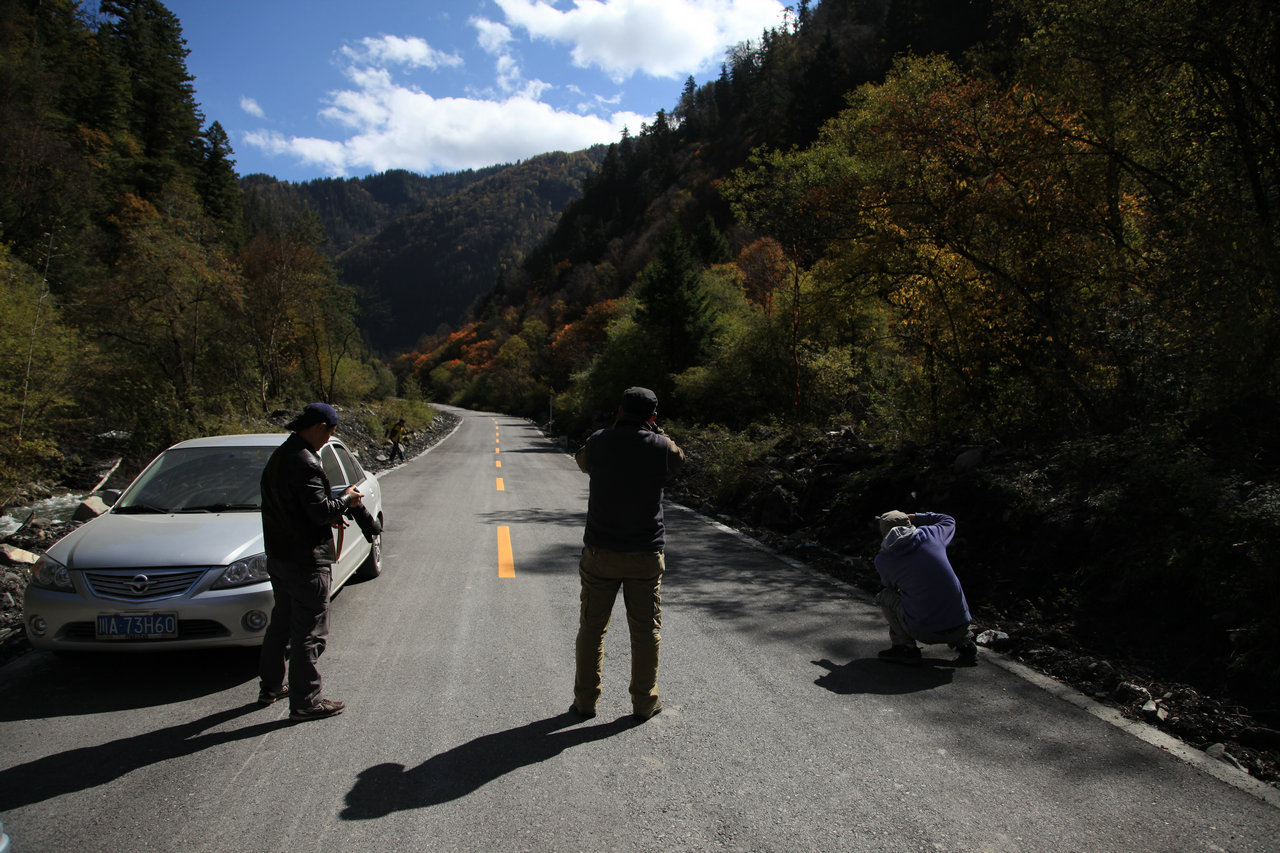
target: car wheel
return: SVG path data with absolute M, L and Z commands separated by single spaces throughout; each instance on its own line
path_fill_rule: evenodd
M 380 576 L 382 569 L 382 560 L 381 533 L 372 540 L 370 551 L 366 559 L 356 571 L 356 577 L 363 579 L 371 579 Z

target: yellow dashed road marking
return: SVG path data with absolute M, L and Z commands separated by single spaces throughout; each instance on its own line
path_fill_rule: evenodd
M 500 578 L 515 578 L 514 564 L 509 530 L 508 526 L 499 526 L 497 530 L 499 573 Z

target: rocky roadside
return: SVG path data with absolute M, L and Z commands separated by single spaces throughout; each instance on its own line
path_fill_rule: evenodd
M 749 456 L 745 475 L 726 489 L 725 467 L 718 468 L 719 443 L 733 448 L 728 453 L 743 453 L 732 437 L 701 431 L 678 438 L 691 459 L 671 490 L 674 499 L 871 596 L 881 587 L 872 563 L 877 535 L 872 516 L 889 508 L 938 510 L 955 506 L 959 522 L 972 532 L 980 518 L 1000 518 L 1009 512 L 997 498 L 1014 491 L 1025 503 L 1051 507 L 1063 503 L 1060 495 L 1033 494 L 1026 482 L 1041 483 L 1040 462 L 1004 459 L 999 451 L 963 443 L 889 455 L 859 441 L 850 430 L 788 443 L 785 439 L 763 454 Z M 1124 656 L 1097 626 L 1082 627 L 1034 596 L 1048 591 L 1026 584 L 1012 592 L 1000 590 L 1018 584 L 1005 578 L 981 583 L 973 575 L 983 543 L 957 540 L 952 550 L 960 552 L 958 565 L 969 596 L 978 642 L 1117 709 L 1128 718 L 1143 721 L 1274 787 L 1280 787 L 1280 711 L 1246 707 L 1212 690 L 1170 676 L 1159 663 Z M 1036 534 L 1009 523 L 1017 538 L 1036 539 Z M 1059 525 L 1079 523 L 1064 510 Z M 945 461 L 935 465 L 926 455 Z
M 1108 656 L 1085 647 L 1075 638 L 1069 626 L 1027 621 L 990 607 L 973 606 L 974 627 L 977 643 L 992 651 L 1001 653 L 1120 711 L 1128 719 L 1145 722 L 1227 764 L 1280 789 L 1280 731 L 1273 727 L 1274 720 L 1262 721 L 1243 705 L 1209 694 L 1162 674 L 1150 664 Z M 793 538 L 748 526 L 739 529 L 756 539 L 816 569 L 856 587 L 869 597 L 879 590 L 879 582 L 868 567 L 858 567 L 859 559 L 811 544 L 798 545 Z M 734 527 L 732 517 L 720 517 L 723 522 Z
M 45 518 L 33 517 L 25 527 L 5 538 L 0 544 L 0 667 L 30 650 L 22 620 L 22 598 L 36 559 L 51 545 L 84 521 L 55 521 Z M 388 457 L 386 441 L 379 436 L 372 436 L 358 417 L 344 418 L 339 436 L 352 448 L 366 469 L 376 472 L 387 470 L 397 464 Z M 439 411 L 430 427 L 409 434 L 404 441 L 406 456 L 412 458 L 433 446 L 450 433 L 459 421 L 458 415 Z M 35 497 L 47 496 L 52 490 L 36 485 L 27 491 Z M 281 428 L 288 417 L 282 417 L 276 426 Z

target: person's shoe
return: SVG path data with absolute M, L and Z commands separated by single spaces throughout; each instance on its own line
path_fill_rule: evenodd
M 878 653 L 879 659 L 889 662 L 899 663 L 909 665 L 917 665 L 922 662 L 922 653 L 918 646 L 895 645 Z
M 578 708 L 574 702 L 569 709 L 569 713 L 583 719 L 590 719 L 596 717 L 596 711 L 593 710 L 589 711 L 585 711 Z
M 647 712 L 638 710 L 634 711 L 632 717 L 639 722 L 644 722 L 659 714 L 662 710 L 663 705 L 659 702 Z
M 323 699 L 309 708 L 302 708 L 293 710 L 290 715 L 290 719 L 294 721 L 306 721 L 325 718 L 341 714 L 345 707 L 345 703 L 339 701 Z
M 271 690 L 262 685 L 257 701 L 261 705 L 270 705 L 281 699 L 286 698 L 289 694 L 289 685 L 286 683 L 276 690 Z
M 958 654 L 952 663 L 956 666 L 961 667 L 977 666 L 977 649 L 976 644 L 970 640 L 959 644 L 956 648 Z

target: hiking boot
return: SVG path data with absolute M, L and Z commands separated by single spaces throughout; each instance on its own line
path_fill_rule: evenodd
M 638 710 L 634 711 L 632 716 L 637 721 L 644 722 L 659 714 L 662 710 L 662 704 L 658 701 L 648 712 Z
M 344 702 L 322 699 L 311 707 L 296 709 L 291 712 L 290 719 L 294 721 L 305 721 L 325 718 L 341 714 L 345 707 Z
M 579 709 L 575 703 L 569 707 L 569 713 L 583 719 L 590 719 L 596 717 L 596 710 L 586 711 Z
M 289 685 L 286 683 L 276 690 L 272 690 L 264 686 L 260 687 L 260 692 L 257 700 L 259 704 L 265 706 L 270 705 L 281 699 L 286 698 L 289 694 Z
M 899 663 L 909 665 L 917 665 L 922 662 L 922 653 L 918 646 L 895 645 L 878 653 L 879 659 L 889 662 Z
M 957 657 L 953 660 L 954 665 L 962 667 L 976 666 L 977 662 L 977 649 L 976 644 L 970 640 L 956 645 Z

